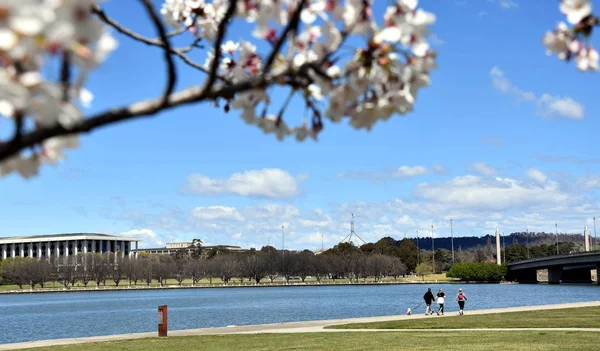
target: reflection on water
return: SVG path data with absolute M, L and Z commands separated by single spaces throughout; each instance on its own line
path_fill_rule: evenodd
M 0 344 L 37 340 L 156 331 L 157 305 L 169 305 L 169 330 L 310 320 L 405 314 L 407 308 L 414 308 L 421 303 L 424 292 L 429 287 L 436 290 L 442 287 L 452 300 L 459 286 L 444 284 L 424 285 L 344 286 L 202 289 L 102 292 L 58 293 L 23 295 L 0 295 L 1 323 Z M 483 284 L 462 286 L 468 298 L 466 310 L 587 301 L 594 299 L 599 290 L 598 286 L 582 285 L 512 285 Z M 446 305 L 446 311 L 457 311 L 457 306 L 452 303 Z M 422 305 L 414 313 L 421 313 Z

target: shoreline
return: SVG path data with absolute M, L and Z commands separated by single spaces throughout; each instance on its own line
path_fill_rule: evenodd
M 382 322 L 399 320 L 418 319 L 427 319 L 432 317 L 418 314 L 410 315 L 397 315 L 366 317 L 320 320 L 249 325 L 177 330 L 168 330 L 169 337 L 209 335 L 252 334 L 277 333 L 318 333 L 325 332 L 329 333 L 342 332 L 371 332 L 380 330 L 373 330 L 325 329 L 329 326 L 354 323 Z M 78 344 L 141 339 L 146 338 L 157 338 L 157 331 L 149 332 L 81 337 L 30 341 L 4 344 L 0 344 L 0 350 L 8 350 Z M 522 306 L 468 311 L 468 315 L 478 315 L 502 313 L 560 309 L 583 307 L 600 306 L 600 301 L 538 305 Z M 558 329 L 546 328 L 527 328 L 526 330 L 572 330 L 573 328 Z M 419 328 L 409 330 L 386 330 L 390 332 L 410 332 L 419 331 Z M 442 329 L 427 329 L 427 332 L 443 332 L 448 330 Z M 459 315 L 456 313 L 449 314 L 435 318 L 446 318 Z M 502 328 L 498 329 L 475 329 L 484 331 L 496 330 L 500 331 L 509 329 Z M 600 329 L 592 327 L 586 330 L 597 333 Z
M 151 286 L 150 287 L 138 285 L 139 286 L 101 287 L 71 287 L 67 289 L 61 288 L 45 288 L 14 290 L 0 291 L 0 295 L 40 294 L 49 293 L 65 293 L 88 292 L 106 292 L 129 291 L 164 290 L 191 289 L 239 288 L 264 288 L 287 287 L 314 287 L 337 286 L 367 286 L 402 285 L 448 284 L 519 284 L 517 283 L 485 282 L 468 281 L 410 281 L 406 282 L 364 282 L 352 283 L 348 282 L 340 283 L 278 283 L 270 284 L 270 283 L 255 285 L 244 284 L 202 285 L 195 286 L 189 285 L 184 285 Z

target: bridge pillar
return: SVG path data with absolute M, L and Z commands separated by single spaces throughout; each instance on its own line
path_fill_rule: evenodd
M 520 283 L 532 283 L 534 284 L 538 282 L 537 277 L 537 270 L 535 269 L 522 269 L 524 270 L 519 270 L 510 272 L 510 278 Z
M 559 267 L 549 267 L 548 270 L 548 283 L 551 284 L 560 284 L 562 277 L 562 267 L 558 266 Z
M 563 270 L 562 275 L 562 283 L 592 283 L 591 274 L 591 268 L 580 268 L 578 269 L 567 269 Z

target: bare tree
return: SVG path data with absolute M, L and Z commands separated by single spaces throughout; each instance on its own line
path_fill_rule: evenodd
M 314 258 L 315 256 L 313 252 L 309 250 L 305 250 L 297 254 L 295 262 L 296 266 L 295 270 L 300 278 L 302 282 L 305 282 L 306 277 L 310 275 L 315 275 L 315 265 L 314 267 L 315 262 Z
M 187 274 L 191 277 L 192 281 L 192 285 L 195 286 L 200 280 L 206 276 L 206 270 L 205 259 L 199 258 L 193 258 L 188 260 L 186 264 L 186 268 Z
M 245 275 L 251 278 L 255 283 L 255 284 L 259 284 L 262 279 L 267 275 L 267 258 L 263 253 L 258 252 L 247 256 L 244 262 L 244 266 Z
M 322 255 L 317 255 L 313 256 L 312 261 L 313 259 L 313 265 L 312 265 L 314 269 L 313 274 L 318 282 L 321 283 L 322 278 L 328 276 L 330 272 L 328 261 L 327 259 L 328 257 L 321 254 Z
M 78 268 L 77 273 L 77 279 L 82 282 L 85 288 L 88 284 L 92 279 L 92 262 L 93 258 L 92 257 L 93 253 L 87 253 L 85 254 L 77 255 Z
M 163 287 L 167 280 L 173 276 L 175 270 L 175 266 L 172 257 L 165 255 L 160 255 L 152 258 L 152 268 L 153 278 L 157 280 L 160 287 Z
M 399 276 L 405 276 L 408 270 L 407 266 L 404 264 L 400 258 L 394 257 L 395 258 L 391 258 L 391 267 L 390 265 L 389 270 L 388 274 L 393 277 L 396 281 Z
M 91 276 L 93 280 L 96 284 L 96 288 L 99 288 L 101 282 L 105 281 L 108 271 L 107 263 L 105 258 L 106 257 L 99 253 L 94 253 L 88 258 L 91 258 L 91 267 L 90 265 L 91 271 Z
M 125 275 L 125 270 L 124 259 L 118 251 L 117 253 L 109 253 L 107 256 L 107 260 L 109 273 L 111 278 L 118 288 L 120 282 Z
M 180 287 L 184 280 L 189 277 L 188 272 L 188 263 L 190 260 L 190 256 L 183 254 L 179 254 L 182 250 L 175 255 L 174 260 L 174 276 Z
M 142 278 L 142 268 L 139 260 L 135 258 L 125 257 L 123 261 L 124 265 L 124 272 L 125 276 L 128 280 L 129 287 L 133 281 L 136 286 L 138 281 Z
M 54 262 L 58 280 L 63 285 L 64 289 L 69 289 L 69 284 L 73 285 L 76 279 L 77 274 L 76 273 L 76 256 L 65 256 L 57 258 Z
M 214 258 L 213 262 L 216 266 L 219 273 L 219 277 L 220 277 L 224 284 L 228 284 L 231 279 L 234 275 L 237 269 L 238 262 L 233 255 L 220 255 Z

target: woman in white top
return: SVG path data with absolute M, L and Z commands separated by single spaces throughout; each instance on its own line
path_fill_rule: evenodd
M 441 315 L 444 315 L 444 308 L 445 296 L 446 296 L 442 289 L 440 288 L 438 293 L 437 294 L 437 302 L 439 305 L 439 307 L 437 313 L 438 317 L 441 313 Z

